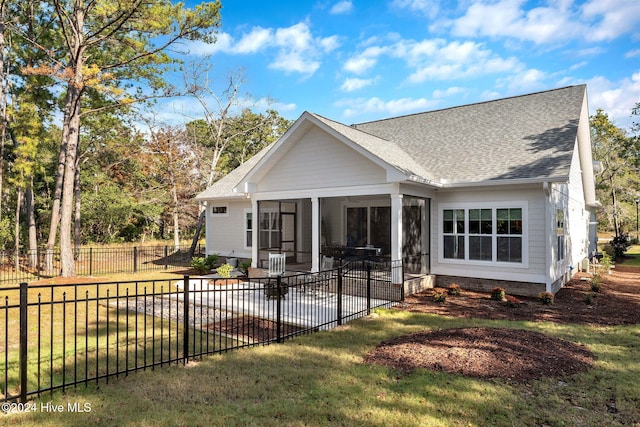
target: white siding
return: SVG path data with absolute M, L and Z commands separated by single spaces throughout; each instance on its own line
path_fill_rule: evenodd
M 280 159 L 276 167 L 270 170 L 256 185 L 259 192 L 337 187 L 376 184 L 386 182 L 386 171 L 382 168 L 317 127 L 313 127 Z
M 591 214 L 587 209 L 585 203 L 585 196 L 578 150 L 576 141 L 576 146 L 573 157 L 568 188 L 568 205 L 569 209 L 568 216 L 567 232 L 569 236 L 567 246 L 567 253 L 570 257 L 569 261 L 572 266 L 577 267 L 588 256 L 589 240 L 589 223 Z
M 245 209 L 251 209 L 251 203 L 248 199 L 240 201 L 228 201 L 228 215 L 224 216 L 212 216 L 209 208 L 206 217 L 206 246 L 207 254 L 217 254 L 225 256 L 234 256 L 246 258 L 251 258 L 251 249 L 244 249 L 245 235 Z M 254 219 L 254 233 L 256 224 Z
M 546 262 L 547 228 L 545 224 L 545 198 L 543 189 L 541 184 L 535 186 L 523 187 L 516 189 L 464 190 L 437 191 L 437 197 L 433 200 L 431 213 L 432 217 L 432 238 L 431 245 L 432 273 L 446 275 L 490 279 L 545 283 L 546 279 Z M 503 264 L 464 261 L 442 260 L 439 250 L 442 237 L 441 212 L 442 206 L 465 205 L 471 208 L 489 206 L 503 208 L 524 206 L 523 215 L 526 220 L 526 236 L 523 236 L 526 246 L 523 250 L 523 264 L 511 266 Z M 518 202 L 518 206 L 513 205 Z

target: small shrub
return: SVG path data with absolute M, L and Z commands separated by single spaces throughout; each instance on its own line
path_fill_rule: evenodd
M 239 264 L 238 269 L 246 275 L 248 275 L 249 269 L 251 266 L 251 259 L 243 261 Z
M 591 285 L 591 290 L 594 292 L 600 292 L 601 288 L 601 286 L 600 282 L 593 282 L 592 280 Z
M 554 294 L 549 292 L 542 292 L 538 294 L 538 297 L 541 303 L 545 305 L 550 305 L 554 304 Z
M 456 296 L 460 295 L 461 291 L 461 289 L 459 285 L 455 284 L 451 284 L 448 288 L 447 292 L 449 295 Z
M 231 275 L 231 271 L 233 271 L 234 267 L 229 264 L 226 263 L 217 268 L 217 272 L 220 276 L 222 278 L 229 278 Z
M 593 293 L 590 293 L 585 295 L 584 300 L 585 304 L 590 305 L 592 305 L 594 301 L 594 300 L 597 296 L 597 295 Z
M 206 259 L 205 257 L 193 257 L 191 261 L 191 267 L 195 269 L 198 273 L 204 273 L 208 271 L 210 269 L 207 264 Z
M 522 303 L 522 301 L 515 297 L 510 295 L 509 295 L 507 296 L 506 297 L 506 303 L 509 307 L 516 308 L 520 307 L 520 306 Z
M 446 301 L 447 293 L 442 289 L 435 289 L 434 292 L 433 297 L 432 297 L 434 302 L 442 303 Z
M 504 301 L 506 296 L 506 293 L 504 289 L 500 287 L 497 287 L 492 290 L 491 295 L 491 299 L 498 301 Z
M 199 273 L 205 273 L 210 271 L 216 264 L 218 260 L 218 256 L 214 254 L 206 257 L 193 257 L 191 261 L 191 266 Z

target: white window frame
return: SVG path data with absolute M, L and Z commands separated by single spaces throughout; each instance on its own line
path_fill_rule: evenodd
M 443 203 L 438 206 L 438 222 L 437 226 L 438 234 L 438 262 L 445 264 L 470 265 L 503 268 L 528 268 L 529 264 L 528 250 L 529 244 L 529 238 L 528 201 L 514 201 L 512 202 L 477 202 Z M 522 257 L 521 262 L 513 262 L 497 261 L 497 237 L 514 237 L 514 235 L 505 235 L 497 233 L 497 209 L 521 209 L 522 215 L 522 234 L 518 236 L 522 237 Z M 473 260 L 469 259 L 469 209 L 492 209 L 492 233 L 484 236 L 492 236 L 492 260 Z M 443 223 L 445 210 L 464 210 L 465 219 L 464 238 L 465 251 L 464 258 L 444 258 L 444 236 Z
M 228 217 L 229 215 L 229 204 L 227 203 L 225 204 L 218 203 L 214 204 L 210 204 L 207 208 L 209 211 L 211 217 Z M 225 208 L 225 213 L 214 213 L 213 210 L 215 208 L 221 208 L 221 207 Z
M 566 221 L 567 215 L 565 210 L 561 206 L 556 208 L 555 222 L 556 224 L 556 262 L 560 263 L 564 261 L 566 257 Z M 562 213 L 562 221 L 560 221 L 559 217 L 559 213 Z
M 251 232 L 252 234 L 256 232 L 255 225 L 255 220 L 252 208 L 247 208 L 249 209 L 244 209 L 244 213 L 243 218 L 244 222 L 243 224 L 244 234 L 243 232 L 244 238 L 244 249 L 248 250 L 252 248 L 252 239 L 248 239 L 248 233 Z M 247 219 L 248 214 L 251 214 L 251 228 L 248 228 L 248 217 Z M 250 242 L 249 246 L 246 242 Z

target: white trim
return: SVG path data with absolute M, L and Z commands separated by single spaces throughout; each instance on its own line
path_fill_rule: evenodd
M 529 234 L 528 201 L 502 201 L 500 202 L 471 202 L 443 203 L 438 205 L 437 243 L 438 251 L 438 262 L 442 264 L 451 264 L 503 268 L 520 268 L 524 269 L 529 267 Z M 496 247 L 496 223 L 497 219 L 496 214 L 496 209 L 516 209 L 519 208 L 522 210 L 522 262 L 518 263 L 514 262 L 501 262 L 497 261 Z M 492 219 L 494 232 L 492 234 L 492 261 L 469 260 L 469 220 L 468 209 L 487 209 L 492 208 Z M 452 209 L 461 209 L 465 210 L 465 232 L 463 233 L 465 241 L 465 254 L 464 259 L 456 259 L 444 258 L 443 229 L 443 211 Z

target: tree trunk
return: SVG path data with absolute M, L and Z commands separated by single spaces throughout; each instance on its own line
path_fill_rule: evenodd
M 77 88 L 70 84 L 68 88 L 68 103 L 66 109 L 68 115 L 69 129 L 69 138 L 66 145 L 67 147 L 64 168 L 64 174 L 61 203 L 60 222 L 60 249 L 61 265 L 62 269 L 61 274 L 64 277 L 75 276 L 75 264 L 73 254 L 72 240 L 71 236 L 72 232 L 71 227 L 73 216 L 76 157 L 78 151 L 79 137 L 80 114 L 79 110 L 80 92 Z
M 179 213 L 178 208 L 179 208 L 178 204 L 177 189 L 175 181 L 172 186 L 173 206 L 173 212 L 172 212 L 174 228 L 174 246 L 176 251 L 178 250 L 180 245 L 179 234 Z
M 54 193 L 51 212 L 50 224 L 45 262 L 47 272 L 53 270 L 53 255 L 57 237 L 57 232 L 60 221 L 60 205 L 62 194 L 64 175 L 64 169 L 66 154 L 66 145 L 69 133 L 69 127 L 67 123 L 63 124 L 62 141 L 58 161 Z
M 20 266 L 20 212 L 22 203 L 23 193 L 23 189 L 18 187 L 17 191 L 18 191 L 17 195 L 15 215 L 14 241 L 15 253 L 15 263 L 14 261 L 15 272 L 18 273 Z
M 202 208 L 200 212 L 194 236 L 189 252 L 189 257 L 191 258 L 194 256 L 196 247 L 199 240 L 202 228 L 205 218 L 206 208 Z
M 35 201 L 33 189 L 33 177 L 31 177 L 31 181 L 26 193 L 26 200 L 28 224 L 29 252 L 29 266 L 33 268 L 38 268 L 38 248 L 36 223 L 35 216 Z
M 612 203 L 613 210 L 612 214 L 614 222 L 615 235 L 616 239 L 620 234 L 620 230 L 618 214 L 618 210 L 616 193 L 613 181 L 613 175 L 610 175 L 609 178 L 611 191 Z
M 75 207 L 74 210 L 74 252 L 75 254 L 74 259 L 79 259 L 80 255 L 81 241 L 81 199 L 80 176 L 79 156 L 79 152 L 76 155 L 76 166 L 74 178 Z M 79 145 L 79 143 L 77 147 L 79 151 Z

